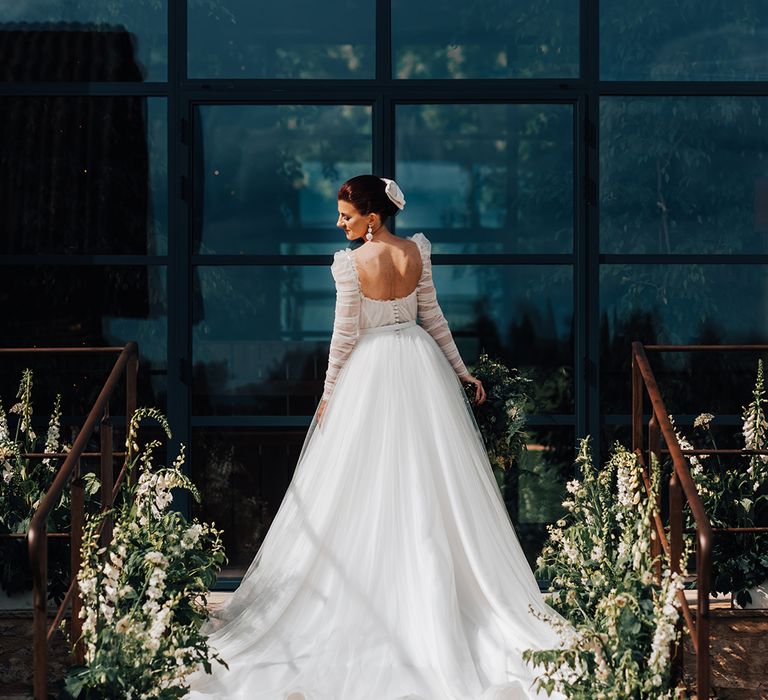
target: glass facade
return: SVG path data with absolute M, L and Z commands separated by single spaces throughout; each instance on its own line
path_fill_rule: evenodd
M 503 0 L 480 2 L 463 2 L 456 0 L 424 0 L 414 3 L 403 0 L 391 0 L 392 49 L 392 72 L 396 79 L 471 79 L 577 77 L 579 73 L 579 0 L 554 0 L 547 2 L 507 2 Z
M 369 172 L 399 180 L 409 204 L 394 223 L 399 236 L 424 231 L 433 243 L 435 277 L 441 304 L 469 368 L 483 351 L 530 376 L 529 449 L 520 468 L 503 475 L 501 492 L 532 564 L 571 478 L 577 438 L 589 434 L 603 454 L 613 439 L 628 436 L 630 342 L 768 342 L 768 164 L 765 11 L 761 3 L 600 3 L 578 0 L 508 3 L 292 1 L 272 7 L 236 0 L 99 3 L 44 0 L 5 6 L 0 33 L 0 288 L 5 346 L 59 345 L 114 346 L 136 339 L 140 347 L 139 405 L 156 405 L 168 414 L 174 435 L 169 452 L 188 444 L 188 467 L 204 501 L 178 505 L 223 527 L 234 582 L 251 561 L 282 499 L 323 386 L 335 297 L 329 262 L 346 241 L 336 226 L 336 189 L 349 176 Z M 737 354 L 706 358 L 669 354 L 653 359 L 671 410 L 688 415 L 708 410 L 736 422 L 740 408 L 728 399 L 750 388 L 755 361 Z M 44 407 L 59 385 L 75 392 L 63 410 L 70 419 L 85 413 L 108 363 L 78 360 L 37 363 Z M 11 401 L 25 358 L 13 358 L 0 371 L 1 399 Z

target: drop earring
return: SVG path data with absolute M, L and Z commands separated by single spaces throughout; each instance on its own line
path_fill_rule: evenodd
M 369 242 L 372 239 L 373 235 L 372 230 L 372 226 L 369 224 L 367 229 L 366 238 Z

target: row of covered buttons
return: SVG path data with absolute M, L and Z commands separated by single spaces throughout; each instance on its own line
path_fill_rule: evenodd
M 394 299 L 390 301 L 393 305 L 395 323 L 400 323 L 399 306 L 397 300 Z M 395 331 L 398 337 L 400 333 L 401 328 L 396 328 Z

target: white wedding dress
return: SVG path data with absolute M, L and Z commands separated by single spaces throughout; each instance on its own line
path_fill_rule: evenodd
M 564 697 L 534 692 L 532 682 L 538 671 L 521 660 L 525 648 L 555 648 L 560 640 L 553 628 L 530 614 L 527 606 L 556 616 L 544 600 L 516 536 L 489 463 L 483 441 L 458 376 L 467 374 L 437 299 L 432 277 L 430 242 L 422 232 L 408 237 L 420 247 L 423 268 L 417 288 L 403 298 L 376 300 L 363 296 L 350 250 L 337 250 L 331 268 L 336 287 L 335 320 L 323 397 L 329 399 L 319 425 L 313 416 L 291 483 L 263 543 L 228 605 L 202 627 L 210 643 L 229 664 L 229 669 L 215 662 L 210 676 L 199 669 L 189 679 L 191 700 L 514 700 Z

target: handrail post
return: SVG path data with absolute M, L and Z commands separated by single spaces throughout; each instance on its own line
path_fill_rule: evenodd
M 81 471 L 81 461 L 78 459 L 72 475 L 71 486 L 71 536 L 70 540 L 71 556 L 71 576 L 75 585 L 75 593 L 72 599 L 71 616 L 71 641 L 80 640 L 75 643 L 73 651 L 73 659 L 76 665 L 82 665 L 84 661 L 84 644 L 79 638 L 82 633 L 82 621 L 79 616 L 82 604 L 77 576 L 81 566 L 81 552 L 84 518 L 84 486 Z
M 32 571 L 33 583 L 33 689 L 35 700 L 47 700 L 47 607 L 46 603 L 47 595 L 47 524 L 44 520 L 39 526 L 31 523 L 28 533 L 28 543 L 30 552 L 34 554 Z
M 100 425 L 100 441 L 101 491 L 102 509 L 106 510 L 111 508 L 113 504 L 114 475 L 113 470 L 113 429 L 109 412 L 109 407 L 107 403 Z M 107 515 L 105 519 L 101 536 L 101 545 L 107 547 L 112 539 L 112 515 Z
M 696 628 L 698 642 L 697 665 L 697 696 L 705 700 L 709 699 L 710 683 L 710 625 L 709 602 L 711 563 L 711 550 L 712 540 L 711 530 L 709 526 L 705 528 L 697 528 L 697 605 Z

